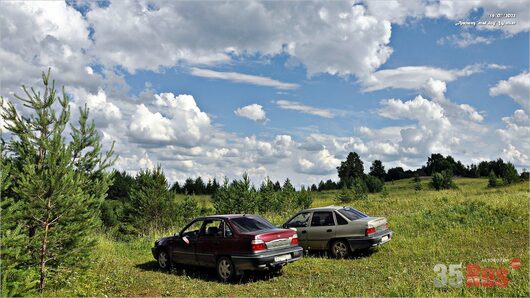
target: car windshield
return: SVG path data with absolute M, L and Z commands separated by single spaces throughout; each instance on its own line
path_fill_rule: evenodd
M 346 208 L 340 209 L 337 211 L 347 218 L 351 221 L 356 219 L 368 217 L 369 216 L 353 208 L 349 207 L 344 207 Z
M 235 218 L 231 219 L 231 221 L 239 231 L 243 233 L 247 232 L 251 232 L 263 230 L 269 230 L 277 228 L 266 220 L 258 216 L 245 216 L 243 217 Z

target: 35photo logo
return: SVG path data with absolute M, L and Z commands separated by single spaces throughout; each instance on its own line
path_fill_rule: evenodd
M 512 259 L 507 266 L 489 267 L 491 266 L 481 266 L 478 264 L 467 264 L 465 268 L 465 286 L 469 288 L 478 287 L 488 288 L 499 287 L 506 287 L 510 281 L 508 277 L 510 270 L 520 269 L 521 261 L 518 259 Z M 451 287 L 462 287 L 464 280 L 464 275 L 462 271 L 462 264 L 451 264 L 447 265 L 443 264 L 436 264 L 433 269 L 437 274 L 434 280 L 434 285 L 439 288 L 450 286 Z

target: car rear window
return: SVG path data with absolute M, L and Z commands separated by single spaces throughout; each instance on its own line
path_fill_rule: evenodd
M 344 207 L 346 208 L 340 209 L 337 211 L 347 218 L 351 221 L 356 219 L 368 217 L 369 216 L 353 208 L 349 207 Z
M 258 216 L 244 216 L 246 217 L 232 218 L 231 220 L 232 224 L 241 232 L 243 233 L 247 232 L 251 232 L 263 230 L 267 230 L 276 229 L 276 227 L 272 224 L 266 220 Z

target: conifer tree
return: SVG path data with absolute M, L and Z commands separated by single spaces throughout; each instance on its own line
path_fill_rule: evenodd
M 23 116 L 10 101 L 3 106 L 1 115 L 5 124 L 4 128 L 10 133 L 11 137 L 6 147 L 6 154 L 12 158 L 11 168 L 8 179 L 12 182 L 7 193 L 12 194 L 12 203 L 18 205 L 19 212 L 8 215 L 7 209 L 2 209 L 2 217 L 10 216 L 12 221 L 23 224 L 24 237 L 28 239 L 21 248 L 17 242 L 9 243 L 14 246 L 5 248 L 14 251 L 20 250 L 20 255 L 26 255 L 30 258 L 24 265 L 29 270 L 37 270 L 39 278 L 38 289 L 41 294 L 46 283 L 58 271 L 69 271 L 86 265 L 93 243 L 93 231 L 100 224 L 99 219 L 100 204 L 104 200 L 110 181 L 109 175 L 105 170 L 114 163 L 112 147 L 105 155 L 101 151 L 100 138 L 93 122 L 88 122 L 88 107 L 80 108 L 79 122 L 76 126 L 70 123 L 69 99 L 63 88 L 62 96 L 57 95 L 54 81 L 50 81 L 50 72 L 42 74 L 43 92 L 23 86 L 25 97 L 15 96 L 30 112 L 29 116 Z M 21 266 L 25 261 L 7 259 L 3 266 Z M 9 227 L 6 232 L 16 233 L 17 228 Z M 71 132 L 67 138 L 67 127 L 69 123 Z

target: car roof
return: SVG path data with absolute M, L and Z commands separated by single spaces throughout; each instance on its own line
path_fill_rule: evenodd
M 346 207 L 342 206 L 339 206 L 332 205 L 328 206 L 322 207 L 311 208 L 303 210 L 303 212 L 307 212 L 322 211 L 332 211 L 342 209 Z
M 213 215 L 197 217 L 196 220 L 215 219 L 229 219 L 238 218 L 246 216 L 257 216 L 259 215 L 249 214 L 221 214 L 219 215 Z

